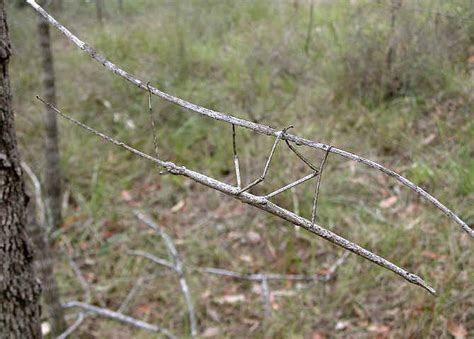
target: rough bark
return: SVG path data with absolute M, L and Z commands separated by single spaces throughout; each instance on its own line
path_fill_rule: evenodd
M 45 167 L 44 180 L 45 196 L 47 211 L 48 221 L 53 230 L 57 228 L 62 224 L 61 207 L 61 178 L 60 173 L 57 119 L 56 114 L 49 107 L 45 106 L 45 110 L 43 114 L 43 120 L 45 132 L 44 142 L 46 166 Z M 42 66 L 44 94 L 48 101 L 52 102 L 56 102 L 56 96 L 54 66 L 51 45 L 50 31 L 48 23 L 44 18 L 39 16 L 38 29 Z
M 23 177 L 17 149 L 8 70 L 8 65 L 11 53 L 6 17 L 5 0 L 0 0 L 0 259 L 0 333 L 2 338 L 41 338 L 39 297 L 41 291 L 39 282 L 34 277 L 32 248 L 27 236 L 26 227 L 26 207 L 28 199 L 25 193 L 23 182 Z

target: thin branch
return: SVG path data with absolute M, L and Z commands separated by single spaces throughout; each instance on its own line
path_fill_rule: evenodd
M 43 201 L 41 184 L 38 178 L 34 172 L 29 166 L 28 164 L 22 161 L 21 164 L 22 168 L 24 169 L 31 181 L 34 187 L 35 201 L 38 213 L 37 212 L 38 223 L 41 227 L 45 227 L 46 216 L 45 211 L 45 207 Z
M 87 281 L 83 275 L 80 269 L 71 256 L 69 255 L 64 247 L 61 247 L 61 251 L 66 257 L 70 266 L 72 269 L 84 292 L 84 300 L 86 303 L 90 303 L 92 298 L 91 291 L 90 287 Z M 66 338 L 76 330 L 78 329 L 83 322 L 87 315 L 82 312 L 79 312 L 76 321 L 59 336 L 58 339 L 62 339 Z
M 236 125 L 232 124 L 233 148 L 234 162 L 237 184 L 237 188 L 241 188 L 241 178 L 240 171 L 239 160 L 237 152 L 236 143 L 236 137 L 235 126 Z
M 134 211 L 137 218 L 159 233 L 163 240 L 166 246 L 174 261 L 174 268 L 178 275 L 181 289 L 184 296 L 187 305 L 190 323 L 191 335 L 193 337 L 197 336 L 198 332 L 197 321 L 195 314 L 192 300 L 190 290 L 186 281 L 184 269 L 183 265 L 173 241 L 164 230 L 164 229 L 152 221 L 150 217 L 138 211 Z
M 297 281 L 329 281 L 325 278 L 326 275 L 321 276 L 316 274 L 312 275 L 296 274 L 282 274 L 268 273 L 246 274 L 228 270 L 224 269 L 208 267 L 193 267 L 192 270 L 197 272 L 218 275 L 222 276 L 226 276 L 232 278 L 244 280 L 261 282 L 263 280 L 274 280 Z M 342 263 L 342 262 L 335 267 L 334 272 Z
M 79 312 L 77 316 L 77 318 L 75 322 L 60 335 L 55 339 L 64 339 L 71 335 L 74 331 L 78 329 L 85 319 L 85 315 L 83 312 Z
M 64 114 L 53 106 L 37 96 L 39 100 L 53 108 L 56 113 L 65 119 L 70 121 L 93 134 L 117 146 L 121 147 L 134 154 L 157 164 L 165 168 L 172 174 L 183 176 L 212 189 L 219 191 L 245 203 L 253 206 L 304 228 L 308 231 L 317 235 L 364 258 L 395 273 L 413 284 L 423 287 L 432 294 L 436 294 L 435 290 L 417 275 L 410 273 L 387 260 L 338 235 L 314 223 L 279 206 L 262 197 L 251 194 L 247 192 L 240 192 L 241 190 L 236 187 L 224 183 L 195 171 L 190 170 L 182 166 L 179 166 L 170 161 L 166 162 L 142 152 L 122 142 L 116 140 Z
M 25 0 L 28 4 L 51 24 L 68 38 L 68 39 L 92 58 L 101 64 L 108 70 L 127 80 L 139 88 L 148 91 L 157 96 L 167 101 L 207 117 L 253 130 L 258 133 L 276 137 L 280 136 L 280 131 L 269 126 L 252 122 L 200 106 L 169 94 L 151 86 L 147 86 L 147 84 L 125 71 L 96 52 L 95 50 L 72 33 L 57 21 L 47 12 L 33 0 Z M 395 179 L 429 201 L 451 219 L 458 224 L 472 237 L 474 237 L 474 230 L 469 227 L 466 223 L 447 207 L 430 194 L 406 178 L 380 164 L 347 151 L 335 147 L 331 147 L 330 151 L 343 157 L 366 165 L 370 167 L 378 170 Z M 317 149 L 328 150 L 330 146 L 326 144 L 317 142 L 289 134 L 285 134 L 282 139 L 290 141 L 298 145 L 303 145 Z
M 75 301 L 70 301 L 61 305 L 65 308 L 69 308 L 78 307 L 87 311 L 94 314 L 113 319 L 127 324 L 138 328 L 152 332 L 157 332 L 162 333 L 168 337 L 175 338 L 175 336 L 168 330 L 161 327 L 157 325 L 150 324 L 134 318 L 125 315 L 121 313 L 117 312 L 104 308 L 97 307 L 86 303 Z
M 319 176 L 316 183 L 314 196 L 312 209 L 311 218 L 311 222 L 314 223 L 316 218 L 317 210 L 317 205 L 319 197 L 320 190 L 320 186 L 324 167 L 330 151 L 331 149 L 331 145 L 326 152 L 324 157 L 322 161 L 318 173 L 319 171 Z
M 176 270 L 175 266 L 169 261 L 155 256 L 147 252 L 139 251 L 127 251 L 127 254 L 133 256 L 140 256 L 145 258 L 159 265 L 164 266 L 173 270 Z

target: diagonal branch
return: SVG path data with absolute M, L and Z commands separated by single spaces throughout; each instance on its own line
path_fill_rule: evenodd
M 184 176 L 200 184 L 228 195 L 240 201 L 253 206 L 304 228 L 308 231 L 317 235 L 364 258 L 395 273 L 411 283 L 422 287 L 431 293 L 435 295 L 436 291 L 422 279 L 416 275 L 408 272 L 400 267 L 381 257 L 342 237 L 314 223 L 279 206 L 271 202 L 264 197 L 256 196 L 247 192 L 240 192 L 240 189 L 202 174 L 177 165 L 173 162 L 160 160 L 138 150 L 122 142 L 116 140 L 64 114 L 53 106 L 37 96 L 38 99 L 53 109 L 58 115 L 97 136 L 138 156 L 153 162 L 166 169 L 172 174 Z
M 103 56 L 99 54 L 91 47 L 76 36 L 56 20 L 47 12 L 33 0 L 25 0 L 28 4 L 51 24 L 68 38 L 68 39 L 92 58 L 101 64 L 108 70 L 127 80 L 139 88 L 149 92 L 167 101 L 207 117 L 252 130 L 258 133 L 271 136 L 278 137 L 281 132 L 269 126 L 252 122 L 223 113 L 205 108 L 169 94 L 147 84 L 132 75 L 108 60 Z M 465 222 L 452 211 L 433 196 L 411 181 L 392 170 L 374 161 L 367 159 L 355 154 L 335 147 L 331 147 L 330 152 L 351 160 L 361 163 L 380 171 L 413 190 L 414 192 L 423 197 L 448 216 L 452 220 L 458 224 L 472 237 L 474 237 L 474 230 Z M 281 138 L 299 145 L 303 145 L 316 149 L 329 150 L 330 145 L 313 141 L 290 134 L 284 133 Z
M 168 268 L 174 270 L 176 270 L 175 266 L 169 261 L 155 256 L 147 252 L 141 251 L 127 251 L 127 254 L 133 256 L 140 256 L 145 258 L 157 264 Z
M 125 315 L 121 313 L 117 312 L 104 308 L 97 307 L 86 303 L 75 301 L 70 301 L 63 304 L 63 308 L 70 308 L 77 307 L 87 311 L 91 313 L 123 322 L 135 327 L 137 327 L 149 331 L 162 333 L 166 336 L 172 338 L 176 337 L 166 329 L 165 329 L 157 325 L 150 324 L 145 322 Z

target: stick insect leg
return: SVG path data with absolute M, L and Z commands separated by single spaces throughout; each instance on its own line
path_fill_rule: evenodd
M 147 83 L 148 93 L 148 105 L 151 128 L 151 131 L 154 149 L 155 156 L 159 159 L 158 148 L 158 143 L 156 133 L 156 126 L 155 121 L 153 116 L 152 99 L 152 94 L 150 88 L 150 82 Z
M 241 178 L 240 171 L 239 160 L 237 152 L 236 143 L 236 137 L 235 126 L 236 125 L 232 124 L 233 148 L 234 162 L 237 184 L 237 188 L 241 189 Z
M 278 144 L 281 139 L 282 135 L 284 135 L 288 129 L 293 127 L 294 126 L 290 126 L 277 133 L 277 137 L 272 147 L 271 151 L 264 168 L 262 175 L 240 190 L 238 193 L 239 194 L 248 190 L 255 186 L 264 180 L 268 171 L 270 164 Z
M 317 203 L 319 198 L 319 194 L 322 175 L 323 169 L 329 154 L 332 147 L 333 146 L 329 146 L 321 163 L 319 170 L 319 174 L 316 186 L 315 187 L 315 192 L 313 202 L 311 217 L 311 223 L 314 224 L 316 218 L 317 208 Z
M 319 172 L 319 169 L 315 166 L 299 152 L 298 151 L 288 140 L 285 140 L 286 143 L 290 150 L 294 152 L 300 160 L 301 160 L 309 167 L 314 171 Z
M 151 130 L 151 134 L 153 142 L 154 150 L 154 154 L 156 158 L 159 158 L 158 146 L 158 142 L 156 132 L 156 124 L 153 116 L 152 99 L 152 93 L 150 87 L 150 82 L 147 82 L 148 94 L 148 108 L 150 120 Z M 167 174 L 170 172 L 166 170 L 164 171 L 160 171 L 159 174 L 162 175 Z

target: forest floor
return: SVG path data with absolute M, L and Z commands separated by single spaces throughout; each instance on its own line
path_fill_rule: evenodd
M 380 172 L 330 154 L 321 187 L 318 223 L 424 278 L 438 290 L 437 297 L 350 253 L 327 282 L 298 283 L 289 281 L 270 281 L 270 311 L 264 307 L 261 283 L 195 272 L 192 267 L 213 267 L 244 273 L 310 274 L 324 276 L 345 251 L 313 235 L 226 196 L 177 177 L 159 174 L 159 169 L 60 120 L 61 159 L 64 187 L 64 223 L 51 237 L 58 257 L 56 268 L 62 300 L 84 300 L 84 290 L 61 250 L 62 246 L 84 274 L 91 293 L 91 304 L 117 310 L 140 278 L 137 292 L 123 313 L 166 328 L 180 336 L 187 336 L 191 326 L 176 274 L 141 257 L 127 255 L 130 250 L 142 250 L 166 259 L 167 249 L 159 236 L 134 216 L 134 209 L 148 213 L 173 239 L 185 267 L 202 337 L 390 338 L 467 337 L 474 334 L 474 273 L 473 240 L 456 224 L 424 200 Z M 474 225 L 474 81 L 470 63 L 474 39 L 474 20 L 454 21 L 448 16 L 433 16 L 433 9 L 473 19 L 474 11 L 465 0 L 465 9 L 442 2 L 420 2 L 418 11 L 410 10 L 408 3 L 397 12 L 395 24 L 391 26 L 392 7 L 386 2 L 316 2 L 312 18 L 308 1 L 280 2 L 181 2 L 138 0 L 125 2 L 125 12 L 120 14 L 111 0 L 102 26 L 97 23 L 93 3 L 65 1 L 64 11 L 57 15 L 61 22 L 114 62 L 158 88 L 201 105 L 275 127 L 295 126 L 292 133 L 342 148 L 381 163 L 414 181 L 455 211 L 467 224 Z M 59 109 L 91 126 L 152 155 L 147 94 L 116 77 L 72 46 L 63 36 L 52 30 Z M 232 128 L 153 98 L 159 148 L 162 157 L 233 184 Z M 19 143 L 23 158 L 41 176 L 43 169 L 41 109 L 35 96 L 42 92 L 35 14 L 29 8 L 8 7 L 14 53 L 11 74 Z M 237 128 L 237 145 L 240 154 L 244 183 L 260 175 L 274 139 Z M 279 145 L 267 179 L 253 191 L 268 192 L 307 173 L 296 157 Z M 106 319 L 89 316 L 74 337 L 93 338 L 151 338 L 155 335 Z M 307 184 L 279 196 L 276 202 L 293 210 L 296 197 L 302 216 L 310 216 L 313 185 Z M 302 149 L 306 156 L 319 163 L 325 153 Z M 387 52 L 394 49 L 394 63 L 387 72 Z M 72 322 L 76 313 L 70 309 L 67 320 Z

